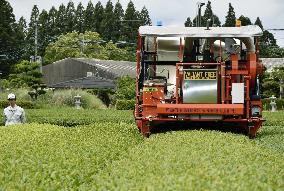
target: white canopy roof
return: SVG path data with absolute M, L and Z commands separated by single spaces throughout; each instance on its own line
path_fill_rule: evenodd
M 140 26 L 139 29 L 139 33 L 141 36 L 172 37 L 204 37 L 202 38 L 211 37 L 225 37 L 223 38 L 230 37 L 249 37 L 260 36 L 262 35 L 262 31 L 260 27 L 256 25 L 248 25 L 250 26 L 234 27 L 211 27 L 207 31 L 206 27 L 177 27 L 155 26 Z

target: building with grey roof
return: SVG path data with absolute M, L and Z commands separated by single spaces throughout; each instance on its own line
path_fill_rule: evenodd
M 57 88 L 115 88 L 115 80 L 120 77 L 128 75 L 129 76 L 135 78 L 136 74 L 136 62 L 120 61 L 104 60 L 81 58 L 67 58 L 62 60 L 61 60 L 45 66 L 43 66 L 43 79 L 48 87 Z

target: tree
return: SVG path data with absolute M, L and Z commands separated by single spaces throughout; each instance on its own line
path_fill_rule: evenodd
M 135 79 L 132 78 L 128 76 L 126 76 L 119 78 L 117 81 L 117 85 L 116 98 L 119 100 L 131 100 L 135 98 L 136 93 L 135 88 L 136 84 Z
M 128 42 L 132 42 L 132 43 L 136 42 L 137 37 L 138 29 L 140 25 L 139 16 L 139 12 L 137 12 L 134 5 L 132 1 L 130 1 L 127 6 L 127 8 L 125 12 L 124 20 L 123 25 L 123 38 Z
M 229 8 L 226 18 L 224 26 L 227 27 L 233 27 L 235 26 L 236 18 L 235 14 L 234 9 L 231 4 L 230 2 L 229 4 Z
M 6 77 L 9 74 L 11 66 L 21 58 L 22 54 L 22 42 L 25 38 L 21 35 L 24 33 L 18 33 L 20 29 L 20 27 L 15 21 L 15 17 L 13 13 L 13 10 L 10 4 L 5 0 L 0 0 L 0 13 L 1 17 L 0 28 L 0 69 L 2 73 L 2 76 Z M 19 38 L 24 38 L 22 39 Z
M 15 65 L 15 73 L 9 75 L 9 80 L 10 86 L 17 87 L 30 87 L 33 91 L 33 92 L 28 94 L 35 96 L 33 97 L 36 99 L 38 95 L 45 93 L 46 92 L 42 89 L 46 87 L 42 80 L 42 74 L 39 70 L 39 66 L 38 63 L 34 62 L 30 62 L 26 60 L 24 60 Z
M 74 32 L 65 34 L 60 36 L 57 41 L 48 45 L 44 59 L 46 60 L 45 64 L 53 63 L 54 62 L 68 57 L 75 58 L 83 57 L 100 59 L 105 60 L 111 59 L 112 60 L 125 60 L 130 59 L 130 55 L 128 53 L 126 49 L 120 49 L 111 41 L 104 46 L 101 44 L 102 40 L 100 36 L 97 32 L 92 32 L 88 31 L 83 34 L 83 33 Z
M 94 13 L 95 15 L 95 11 L 92 1 L 89 1 L 87 7 L 85 11 L 84 20 L 85 30 L 88 31 L 95 31 L 96 26 L 95 25 L 96 19 Z
M 94 13 L 95 23 L 94 22 L 95 27 L 95 31 L 99 33 L 100 34 L 102 34 L 101 24 L 103 19 L 104 19 L 104 9 L 100 1 L 98 1 L 95 7 Z
M 265 31 L 264 29 L 263 34 L 260 38 L 260 43 L 259 41 L 260 47 L 260 56 L 263 57 L 274 57 L 276 53 L 282 50 L 278 50 L 279 48 L 276 43 L 276 39 L 275 39 L 273 34 L 266 30 Z
M 74 30 L 75 30 L 75 21 L 76 23 L 75 16 L 75 10 L 74 3 L 72 1 L 68 1 L 70 2 L 68 3 L 66 9 L 65 22 L 66 26 L 65 27 L 65 31 L 66 33 L 71 32 Z
M 47 38 L 49 43 L 54 41 L 58 35 L 57 32 L 56 25 L 56 21 L 57 11 L 55 7 L 53 5 L 52 7 L 49 11 L 48 16 L 48 27 L 47 25 L 48 36 Z
M 281 79 L 283 84 L 284 76 L 284 67 L 282 66 L 273 68 L 271 73 L 266 72 L 263 79 L 262 88 L 262 96 L 265 97 L 270 97 L 273 95 L 275 95 L 277 97 L 281 96 L 280 95 L 280 87 Z
M 184 24 L 185 27 L 192 27 L 192 23 L 190 17 L 188 17 Z
M 244 16 L 245 15 L 241 15 L 239 18 L 240 22 L 241 20 L 241 25 L 244 26 L 251 25 L 252 24 L 249 18 Z
M 29 58 L 29 55 L 27 55 L 27 24 L 25 19 L 23 18 L 25 17 L 21 17 L 18 22 L 17 24 L 16 35 L 17 33 L 17 38 L 19 39 L 17 44 L 18 44 L 20 48 L 21 46 L 19 53 L 22 55 L 19 55 L 19 57 L 20 59 L 25 58 Z
M 85 30 L 84 21 L 84 17 L 85 13 L 84 8 L 81 2 L 80 2 L 77 7 L 75 14 L 75 30 L 79 32 L 79 33 L 83 33 Z
M 114 30 L 113 28 L 114 22 L 113 5 L 111 1 L 112 0 L 109 0 L 106 5 L 106 7 L 104 11 L 104 17 L 101 23 L 101 34 L 104 39 L 108 41 L 112 39 Z
M 211 1 L 208 1 L 206 7 L 203 17 L 201 20 L 202 26 L 205 26 L 203 27 L 207 26 L 207 22 L 210 18 L 210 21 L 209 26 L 212 27 L 214 23 L 214 26 L 221 26 L 221 23 L 219 19 L 216 15 L 214 15 L 212 10 Z
M 48 14 L 46 10 L 42 10 L 42 11 L 39 16 L 38 21 L 38 53 L 40 56 L 44 56 L 46 46 L 49 44 L 49 38 L 48 40 L 49 32 L 49 26 L 48 28 L 49 23 L 48 18 Z
M 151 19 L 150 18 L 149 13 L 145 6 L 144 5 L 140 13 L 139 18 L 141 20 L 141 24 L 144 25 L 152 25 Z
M 254 24 L 257 25 L 263 30 L 263 26 L 261 21 L 259 17 L 258 16 Z
M 120 1 L 118 1 L 115 6 L 114 10 L 113 27 L 113 36 L 112 41 L 114 42 L 118 42 L 116 41 L 120 40 L 121 36 L 122 20 L 124 16 L 124 11 L 121 4 L 118 2 Z
M 25 19 L 23 18 L 25 17 L 20 17 L 19 22 L 18 20 L 18 25 L 20 32 L 21 30 L 24 35 L 26 38 L 27 32 L 27 23 Z
M 28 55 L 35 55 L 37 50 L 37 47 L 35 47 L 35 38 L 36 34 L 35 33 L 37 27 L 38 29 L 38 26 L 39 10 L 37 6 L 38 5 L 34 5 L 31 13 L 29 25 L 27 37 L 28 49 Z
M 55 24 L 57 31 L 56 33 L 57 35 L 58 36 L 65 33 L 65 21 L 66 9 L 64 5 L 62 3 L 59 7 L 58 12 L 57 10 L 56 20 L 56 24 Z

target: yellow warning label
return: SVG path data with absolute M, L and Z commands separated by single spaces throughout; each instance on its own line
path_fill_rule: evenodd
M 216 80 L 217 78 L 217 72 L 215 71 L 184 71 L 184 80 Z
M 144 93 L 145 91 L 148 92 L 153 92 L 158 91 L 158 88 L 152 87 L 144 87 L 143 89 Z

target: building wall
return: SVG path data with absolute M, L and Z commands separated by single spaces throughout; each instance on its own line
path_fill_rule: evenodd
M 114 79 L 115 77 L 114 75 L 97 68 L 96 67 L 80 61 L 74 59 L 68 58 L 66 59 L 65 59 L 43 67 L 43 79 L 45 83 L 49 86 L 53 84 L 57 84 L 58 83 L 76 79 L 85 77 L 87 76 L 87 72 L 91 72 L 94 76 L 99 76 L 108 79 Z

